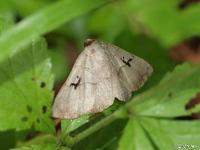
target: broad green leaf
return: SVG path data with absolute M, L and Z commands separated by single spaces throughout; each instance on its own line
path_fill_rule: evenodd
M 61 123 L 61 128 L 63 133 L 66 134 L 74 130 L 87 123 L 88 121 L 89 123 L 89 116 L 87 115 L 85 115 L 81 117 L 73 120 L 62 120 Z
M 174 117 L 186 115 L 190 115 L 193 112 L 199 112 L 200 108 L 196 106 L 197 109 L 192 110 L 188 110 L 185 108 L 187 103 L 194 97 L 195 97 L 198 92 L 200 92 L 200 66 L 198 65 L 191 65 L 186 63 L 186 64 L 181 65 L 176 67 L 174 71 L 166 75 L 164 78 L 158 85 L 144 93 L 135 97 L 133 101 L 128 104 L 131 107 L 132 111 L 140 115 L 147 116 L 169 117 Z
M 11 129 L 21 130 L 25 129 L 34 128 L 38 130 L 49 132 L 54 132 L 54 125 L 52 119 L 50 118 L 51 112 L 51 107 L 53 95 L 53 92 L 51 91 L 53 82 L 53 76 L 51 73 L 51 64 L 50 60 L 47 55 L 47 51 L 46 44 L 44 39 L 40 38 L 36 40 L 33 40 L 30 46 L 23 48 L 20 52 L 16 53 L 15 52 L 11 53 L 9 57 L 3 61 L 0 65 L 0 102 L 1 109 L 0 110 L 0 131 Z
M 192 148 L 192 144 L 193 145 L 199 148 L 200 148 L 199 139 L 200 141 L 200 131 L 199 127 L 200 125 L 200 121 L 198 120 L 191 121 L 175 120 L 169 120 L 154 118 L 143 118 L 141 122 L 144 127 L 152 138 L 158 147 L 160 147 L 160 149 L 164 149 L 162 148 L 161 147 L 165 145 L 167 146 L 171 145 L 171 149 L 177 149 L 179 145 L 180 146 L 188 145 L 189 146 Z
M 85 0 L 84 3 L 80 0 L 63 0 L 56 2 L 49 6 L 44 8 L 32 15 L 28 17 L 22 21 L 5 33 L 0 37 L 0 51 L 1 49 L 0 61 L 8 56 L 9 53 L 14 50 L 16 51 L 20 49 L 20 47 L 26 45 L 31 42 L 31 40 L 43 34 L 53 30 L 66 22 L 71 20 L 76 17 L 86 13 L 91 10 L 100 6 L 106 2 L 108 2 L 108 0 L 104 0 L 100 1 L 96 0 Z
M 56 148 L 57 148 L 55 144 L 43 144 L 39 145 L 33 145 L 25 147 L 17 148 L 11 150 L 56 150 Z M 70 149 L 66 147 L 65 150 L 70 150 Z
M 141 121 L 140 121 L 146 131 L 157 149 L 166 150 L 171 150 L 176 148 L 172 140 L 169 136 L 167 132 L 163 129 L 163 127 L 159 125 L 159 118 L 158 120 L 157 118 L 158 122 L 154 122 L 154 120 L 148 120 L 148 122 L 144 121 L 143 117 L 142 119 L 141 117 Z M 171 129 L 170 125 L 167 127 L 170 127 Z
M 151 36 L 155 37 L 160 40 L 163 44 L 169 47 L 189 37 L 199 35 L 200 33 L 200 19 L 196 19 L 200 17 L 200 4 L 198 3 L 191 5 L 187 8 L 183 10 L 179 10 L 179 6 L 182 1 L 180 0 L 169 0 L 165 1 L 155 0 L 142 0 L 138 1 L 134 0 L 127 0 L 123 8 L 127 13 L 128 18 L 130 19 L 133 26 L 137 26 L 142 32 L 146 32 L 150 33 Z
M 8 30 L 9 28 L 13 27 L 13 22 L 11 21 L 9 21 L 5 19 L 0 18 L 0 35 L 4 32 Z
M 122 137 L 121 136 L 121 141 L 120 139 L 118 150 L 154 150 L 154 147 L 149 139 L 147 135 L 143 129 L 138 121 L 139 117 L 138 119 L 134 118 L 131 118 L 127 124 Z

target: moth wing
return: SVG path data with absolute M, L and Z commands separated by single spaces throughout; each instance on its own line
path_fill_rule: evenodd
M 75 113 L 80 111 L 80 108 L 78 108 L 82 105 L 81 96 L 82 92 L 79 88 L 79 90 L 75 90 L 75 87 L 71 84 L 78 82 L 79 78 L 79 76 L 83 74 L 83 69 L 80 68 L 84 67 L 85 61 L 87 57 L 88 56 L 83 53 L 81 53 L 77 59 L 75 64 L 70 73 L 67 79 L 59 91 L 55 99 L 53 107 L 53 117 L 58 118 L 73 118 L 77 114 Z
M 123 94 L 127 92 L 123 92 L 124 88 L 120 84 L 116 75 L 116 71 L 114 66 L 110 63 L 109 59 L 105 54 L 102 48 L 97 44 L 93 44 L 95 45 L 89 47 L 84 50 L 78 58 L 67 80 L 62 87 L 55 99 L 53 110 L 53 116 L 57 118 L 64 118 L 69 119 L 76 118 L 84 114 L 100 112 L 106 108 L 113 104 L 115 97 L 123 98 L 124 99 L 129 96 Z M 80 79 L 80 83 L 75 87 L 71 85 L 74 83 L 78 83 L 78 79 Z
M 57 118 L 62 118 L 71 119 L 76 118 L 84 114 L 94 113 L 103 111 L 106 108 L 113 104 L 114 99 L 117 98 L 123 101 L 127 100 L 130 96 L 132 91 L 136 90 L 142 86 L 152 72 L 152 68 L 146 61 L 115 46 L 110 44 L 100 43 L 96 40 L 92 45 L 86 47 L 84 51 L 80 54 L 67 80 L 61 89 L 56 97 L 53 108 L 53 116 Z M 125 62 L 132 57 L 132 59 L 129 66 Z M 124 62 L 121 60 L 124 56 Z
M 130 97 L 131 93 L 132 92 L 128 89 L 126 87 L 123 83 L 119 78 L 117 72 L 118 74 L 118 69 L 113 62 L 112 57 L 106 53 L 105 49 L 104 49 L 98 41 L 94 42 L 89 48 L 88 46 L 89 52 L 93 55 L 90 55 L 91 60 L 87 62 L 91 63 L 91 64 L 87 66 L 91 66 L 93 71 L 94 78 L 96 83 L 95 92 L 95 102 L 93 106 L 92 113 L 96 112 L 100 112 L 104 110 L 106 108 L 113 104 L 114 99 L 117 98 L 125 101 L 126 99 Z
M 151 66 L 151 65 L 141 58 L 126 51 L 114 45 L 110 44 L 106 44 L 106 46 L 105 46 L 108 51 L 112 56 L 116 67 L 117 67 L 118 73 L 119 78 L 124 82 L 124 86 L 125 84 L 128 90 L 129 88 L 131 91 L 135 91 L 142 87 L 145 82 L 147 81 L 148 77 L 152 74 L 153 70 L 153 69 Z

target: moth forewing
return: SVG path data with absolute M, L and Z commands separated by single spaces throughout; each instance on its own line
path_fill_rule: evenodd
M 82 115 L 85 114 L 100 112 L 106 108 L 113 104 L 115 98 L 124 101 L 128 100 L 131 96 L 132 92 L 140 88 L 151 74 L 153 70 L 151 66 L 147 62 L 140 58 L 114 45 L 95 40 L 88 39 L 85 43 L 85 48 L 76 61 L 69 76 L 67 80 L 62 87 L 55 99 L 53 110 L 53 117 L 70 119 L 77 118 Z

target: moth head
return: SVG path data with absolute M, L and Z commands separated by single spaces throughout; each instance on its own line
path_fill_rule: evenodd
M 84 47 L 90 46 L 94 41 L 97 41 L 94 39 L 86 39 L 84 42 Z

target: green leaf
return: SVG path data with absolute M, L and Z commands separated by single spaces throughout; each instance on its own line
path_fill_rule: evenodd
M 61 125 L 62 133 L 63 133 L 65 134 L 70 132 L 89 122 L 89 116 L 87 115 L 85 115 L 81 117 L 73 120 L 63 120 L 61 121 Z
M 132 111 L 138 114 L 139 115 L 148 116 L 169 117 L 174 117 L 188 115 L 192 113 L 192 112 L 196 112 L 200 110 L 198 106 L 197 109 L 192 110 L 188 110 L 185 108 L 187 103 L 200 91 L 200 66 L 198 65 L 182 64 L 184 65 L 177 66 L 174 71 L 166 75 L 164 78 L 158 85 L 144 93 L 135 97 L 133 101 L 129 104 L 127 105 L 131 106 Z
M 40 144 L 42 145 L 33 145 L 25 147 L 17 148 L 11 150 L 55 150 L 57 148 L 55 144 L 42 144 L 44 145 Z M 70 150 L 70 149 L 66 147 L 65 150 Z
M 154 119 L 158 121 L 157 122 L 153 120 L 149 119 L 151 120 L 148 119 L 148 123 L 146 120 L 145 122 L 143 118 L 141 120 L 141 124 L 143 125 L 145 129 L 148 133 L 149 136 L 157 149 L 166 150 L 171 150 L 176 148 L 173 142 L 172 143 L 172 139 L 168 136 L 168 134 L 164 129 L 159 123 L 160 120 L 158 119 Z M 170 123 L 168 127 L 168 128 L 170 127 L 171 129 Z
M 190 146 L 194 145 L 200 147 L 199 143 L 200 135 L 200 131 L 199 127 L 200 125 L 200 121 L 198 120 L 191 121 L 171 120 L 160 119 L 152 118 L 144 118 L 140 119 L 142 120 L 141 122 L 144 127 L 152 138 L 156 145 L 161 149 L 175 149 L 179 147 L 177 146 L 182 146 L 186 145 Z M 164 146 L 168 147 L 166 148 L 162 147 Z M 171 148 L 169 147 L 170 145 L 171 147 Z
M 17 130 L 29 129 L 29 128 L 33 127 L 38 130 L 49 132 L 54 132 L 54 125 L 52 119 L 50 118 L 51 112 L 51 105 L 53 96 L 53 92 L 51 91 L 53 82 L 53 76 L 51 73 L 51 64 L 50 60 L 47 55 L 47 51 L 46 44 L 44 39 L 40 38 L 36 40 L 33 40 L 31 45 L 21 50 L 20 53 L 11 53 L 9 57 L 0 64 L 0 101 L 0 107 L 1 105 L 0 114 L 0 130 L 16 129 Z
M 180 10 L 179 7 L 181 0 L 170 0 L 166 1 L 154 0 L 143 0 L 139 1 L 127 0 L 124 5 L 123 8 L 127 8 L 123 10 L 127 12 L 128 19 L 129 18 L 130 19 L 133 26 L 138 26 L 141 31 L 150 33 L 150 35 L 157 38 L 165 45 L 169 47 L 183 40 L 188 37 L 194 36 L 200 34 L 200 19 L 196 19 L 200 17 L 200 4 L 196 3 L 195 5 L 192 5 L 187 8 L 183 10 Z
M 72 1 L 74 0 L 63 0 L 55 3 L 39 11 L 22 21 L 5 33 L 0 37 L 0 51 L 1 49 L 0 61 L 8 56 L 9 53 L 14 50 L 16 51 L 20 49 L 20 47 L 26 45 L 31 42 L 31 40 L 43 34 L 53 30 L 66 22 L 71 20 L 76 17 L 86 13 L 87 12 L 91 10 L 100 6 L 106 2 L 108 2 L 108 0 L 104 0 L 100 1 L 96 0 L 85 0 L 84 3 L 80 0 Z
M 143 117 L 134 117 L 129 120 L 129 121 L 124 131 L 124 133 L 120 141 L 119 146 L 119 150 L 135 150 L 146 149 L 148 148 L 153 150 L 154 149 L 160 149 L 165 150 L 172 149 L 176 149 L 179 147 L 187 145 L 191 147 L 193 146 L 200 147 L 199 143 L 200 135 L 200 128 L 199 130 L 200 121 L 198 120 L 194 121 L 174 120 L 170 120 L 157 118 Z
M 154 148 L 152 144 L 148 138 L 148 137 L 136 118 L 131 118 L 127 124 L 122 137 L 121 136 L 121 141 L 120 139 L 118 150 L 150 150 L 154 150 Z
M 0 35 L 4 32 L 8 30 L 9 28 L 13 27 L 13 22 L 0 18 Z

